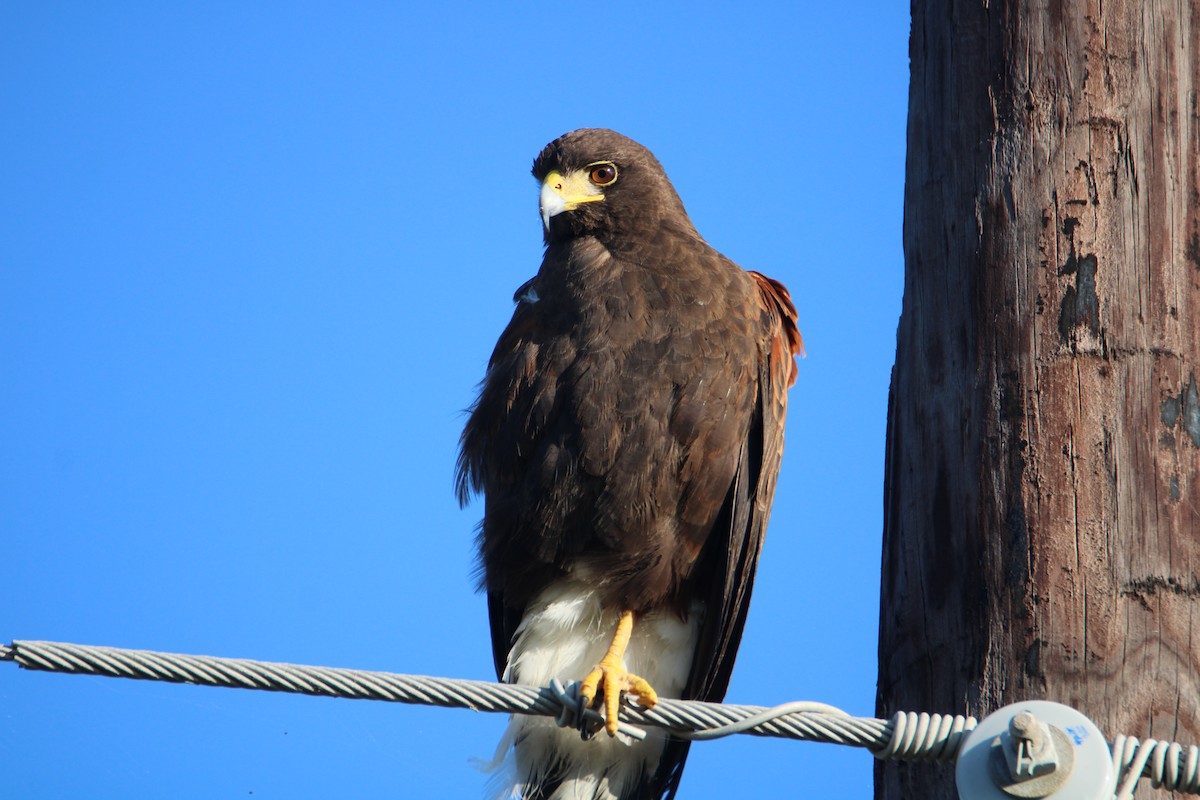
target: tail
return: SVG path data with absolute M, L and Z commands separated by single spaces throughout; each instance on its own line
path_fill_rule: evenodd
M 674 797 L 690 743 L 654 730 L 649 731 L 647 739 L 640 742 L 621 735 L 611 739 L 602 732 L 589 741 L 583 741 L 577 731 L 559 728 L 549 719 L 514 716 L 499 746 L 496 759 L 491 765 L 495 772 L 489 782 L 487 795 L 494 800 L 657 800 Z

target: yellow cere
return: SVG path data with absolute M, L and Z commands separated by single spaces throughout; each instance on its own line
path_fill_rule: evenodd
M 605 196 L 588 178 L 585 171 L 574 171 L 566 176 L 557 171 L 552 171 L 544 178 L 540 194 L 540 209 L 544 225 L 548 230 L 550 218 L 565 211 L 572 211 L 584 203 L 603 201 Z
M 603 194 L 588 178 L 587 172 L 580 170 L 570 172 L 566 177 L 554 170 L 545 177 L 544 185 L 564 200 L 568 206 L 567 210 L 572 210 L 571 206 L 583 203 L 601 201 L 605 198 Z

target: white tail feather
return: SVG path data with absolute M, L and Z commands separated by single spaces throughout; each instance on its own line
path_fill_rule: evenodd
M 652 728 L 646 740 L 638 742 L 622 735 L 610 738 L 603 732 L 584 742 L 577 731 L 559 729 L 550 718 L 514 715 L 491 764 L 498 771 L 489 782 L 489 794 L 497 800 L 517 800 L 549 779 L 562 782 L 550 800 L 615 800 L 638 783 L 644 773 L 656 769 L 666 743 L 666 735 Z M 554 677 L 565 682 L 581 679 L 600 661 L 612 639 L 621 609 L 603 609 L 594 588 L 577 580 L 565 579 L 549 586 L 528 608 L 518 628 L 503 679 L 512 683 L 545 687 Z M 636 620 L 624 662 L 625 668 L 647 680 L 662 697 L 679 697 L 690 671 L 702 607 L 696 606 L 684 621 L 670 612 L 644 614 Z

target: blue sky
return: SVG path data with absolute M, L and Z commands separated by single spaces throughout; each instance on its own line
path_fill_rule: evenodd
M 531 158 L 556 135 L 579 126 L 610 126 L 648 145 L 663 162 L 703 236 L 736 261 L 786 282 L 796 300 L 808 352 L 791 398 L 787 451 L 751 614 L 728 700 L 762 705 L 807 698 L 873 714 L 886 397 L 903 276 L 901 225 L 907 80 L 908 5 L 871 0 L 857 4 L 782 4 L 750 11 L 693 4 L 90 4 L 36 3 L 8 9 L 0 40 L 0 416 L 5 422 L 0 458 L 0 639 L 44 639 L 483 679 L 492 678 L 485 601 L 473 588 L 473 532 L 481 507 L 457 508 L 451 484 L 458 434 L 490 350 L 511 312 L 511 292 L 536 271 L 542 252 Z M 0 765 L 12 796 L 161 797 L 479 797 L 486 781 L 468 760 L 490 756 L 506 720 L 473 712 L 24 672 L 0 664 Z M 682 796 L 870 797 L 872 759 L 864 751 L 738 736 L 693 747 Z

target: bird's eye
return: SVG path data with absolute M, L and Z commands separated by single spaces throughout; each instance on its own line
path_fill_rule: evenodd
M 617 170 L 614 164 L 607 162 L 602 162 L 589 165 L 589 178 L 595 185 L 603 187 L 614 183 L 617 178 Z

